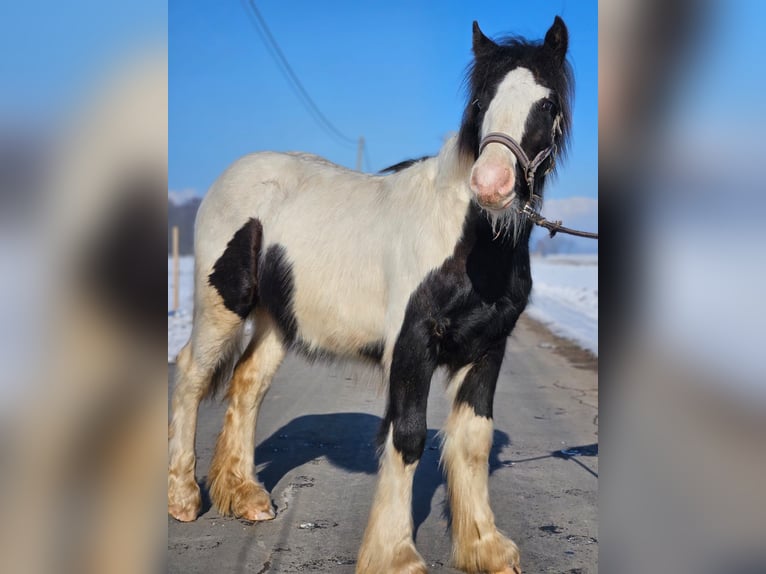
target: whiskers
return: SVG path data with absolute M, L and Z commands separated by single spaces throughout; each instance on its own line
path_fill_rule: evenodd
M 510 239 L 513 245 L 517 245 L 522 238 L 522 234 L 528 217 L 519 209 L 517 197 L 508 207 L 501 211 L 483 209 L 484 212 L 491 226 L 494 240 L 506 241 Z

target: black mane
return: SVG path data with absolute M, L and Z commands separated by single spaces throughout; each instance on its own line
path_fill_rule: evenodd
M 419 158 L 405 160 L 380 170 L 377 174 L 390 174 L 399 172 L 404 170 L 410 167 L 415 164 L 431 158 L 432 156 L 427 155 Z

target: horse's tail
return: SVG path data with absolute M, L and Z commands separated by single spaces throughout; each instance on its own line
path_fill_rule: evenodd
M 223 388 L 227 387 L 232 377 L 234 369 L 244 351 L 242 347 L 242 331 L 240 331 L 237 336 L 226 342 L 221 350 L 221 354 L 213 372 L 210 382 L 205 392 L 205 398 L 215 398 Z
M 259 220 L 251 218 L 236 231 L 205 281 L 198 285 L 199 290 L 215 290 L 216 296 L 227 310 L 227 321 L 238 321 L 236 331 L 231 338 L 227 335 L 222 343 L 219 342 L 218 358 L 206 393 L 206 397 L 214 397 L 222 387 L 226 386 L 231 378 L 234 368 L 244 351 L 242 344 L 246 321 L 251 316 L 258 301 L 257 279 L 262 237 L 262 227 Z M 200 300 L 211 299 L 200 297 Z

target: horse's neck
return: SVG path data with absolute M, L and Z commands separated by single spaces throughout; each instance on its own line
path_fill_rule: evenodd
M 457 144 L 457 137 L 453 136 L 445 143 L 437 156 L 428 160 L 433 162 L 430 168 L 434 170 L 433 183 L 434 187 L 433 191 L 439 205 L 448 209 L 456 204 L 461 206 L 470 204 L 473 197 L 469 184 L 473 159 L 461 156 Z M 476 234 L 491 234 L 493 243 L 502 247 L 503 251 L 509 256 L 527 252 L 532 226 L 530 222 L 516 212 L 508 212 L 494 219 L 474 204 L 467 223 L 474 229 Z
M 446 212 L 461 211 L 461 215 L 465 215 L 465 211 L 472 197 L 472 193 L 469 186 L 471 162 L 467 161 L 461 161 L 457 147 L 457 139 L 454 135 L 446 141 L 437 155 L 417 163 L 400 174 L 402 186 L 397 183 L 394 188 L 399 188 L 399 192 L 410 195 L 413 200 L 421 200 L 427 203 L 434 214 L 442 214 Z
M 457 136 L 453 136 L 446 140 L 439 153 L 434 159 L 436 172 L 434 180 L 435 190 L 443 190 L 447 193 L 455 194 L 465 199 L 470 199 L 472 194 L 469 185 L 471 167 L 473 162 L 461 156 L 458 149 Z

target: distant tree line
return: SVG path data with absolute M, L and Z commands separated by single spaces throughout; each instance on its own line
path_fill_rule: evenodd
M 533 236 L 534 246 L 531 250 L 532 253 L 538 255 L 563 254 L 588 253 L 598 253 L 598 242 L 591 239 L 583 238 L 571 238 L 558 234 L 551 238 L 546 231 L 540 230 L 535 230 Z M 535 240 L 535 235 L 540 238 Z

